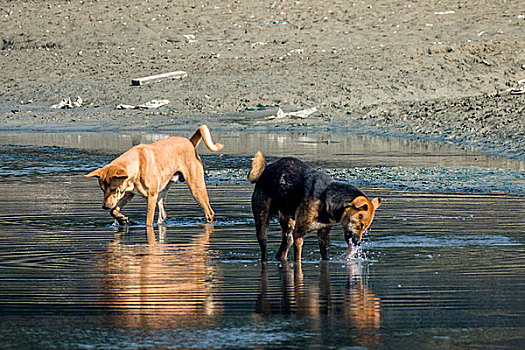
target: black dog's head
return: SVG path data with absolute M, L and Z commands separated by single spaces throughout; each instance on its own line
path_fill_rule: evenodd
M 349 184 L 337 181 L 333 181 L 327 186 L 323 200 L 326 206 L 326 211 L 332 222 L 341 222 L 343 228 L 345 241 L 349 244 L 349 248 L 354 247 L 356 250 L 361 241 L 364 233 L 372 223 L 376 209 L 381 205 L 381 198 L 379 197 L 370 200 L 356 187 Z
M 364 196 L 358 196 L 349 203 L 346 203 L 341 218 L 342 228 L 343 226 L 345 240 L 349 246 L 357 247 L 360 243 L 364 233 L 372 223 L 376 209 L 381 205 L 381 198 L 379 197 L 370 200 Z

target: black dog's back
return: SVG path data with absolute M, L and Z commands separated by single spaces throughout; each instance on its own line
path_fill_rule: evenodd
M 297 209 L 306 196 L 312 198 L 320 198 L 321 194 L 333 180 L 325 173 L 315 170 L 308 165 L 297 158 L 288 157 L 283 158 L 268 166 L 257 181 L 256 187 L 256 191 L 261 191 L 266 196 L 272 198 L 272 203 L 271 207 L 272 215 L 279 211 L 288 216 L 293 218 Z
M 261 191 L 266 196 L 271 198 L 273 211 L 280 210 L 285 214 L 293 217 L 296 209 L 303 199 L 304 195 L 303 181 L 306 173 L 312 170 L 312 168 L 298 159 L 289 157 L 283 158 L 267 166 L 257 181 L 255 191 Z

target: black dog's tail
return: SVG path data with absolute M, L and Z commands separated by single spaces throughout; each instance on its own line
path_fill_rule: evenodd
M 265 158 L 262 152 L 258 151 L 252 159 L 252 167 L 248 175 L 248 180 L 252 183 L 256 183 L 265 168 L 266 162 Z

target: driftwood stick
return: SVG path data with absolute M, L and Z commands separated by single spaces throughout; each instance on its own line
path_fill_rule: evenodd
M 132 79 L 132 85 L 134 86 L 138 86 L 145 85 L 151 83 L 159 82 L 167 80 L 176 79 L 181 79 L 187 76 L 187 73 L 183 71 L 174 71 L 176 72 L 172 72 L 166 73 L 150 76 L 134 79 Z

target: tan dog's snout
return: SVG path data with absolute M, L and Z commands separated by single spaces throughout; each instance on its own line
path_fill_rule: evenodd
M 118 198 L 110 197 L 106 198 L 105 197 L 102 207 L 102 209 L 107 210 L 114 209 L 117 204 L 119 200 Z
M 104 202 L 102 208 L 106 210 L 113 209 L 115 208 L 125 195 L 128 191 L 129 192 L 133 191 L 133 185 L 128 185 L 127 179 L 110 179 L 109 184 L 103 183 L 99 184 L 101 188 L 104 193 Z M 119 185 L 115 188 L 115 184 L 111 182 L 115 182 Z
M 106 166 L 95 170 L 84 176 L 89 177 L 97 177 L 99 180 L 99 186 L 104 194 L 102 209 L 106 210 L 110 210 L 115 208 L 120 200 L 124 197 L 125 191 L 133 191 L 133 185 L 132 183 L 128 185 L 128 178 L 125 169 L 113 166 Z

